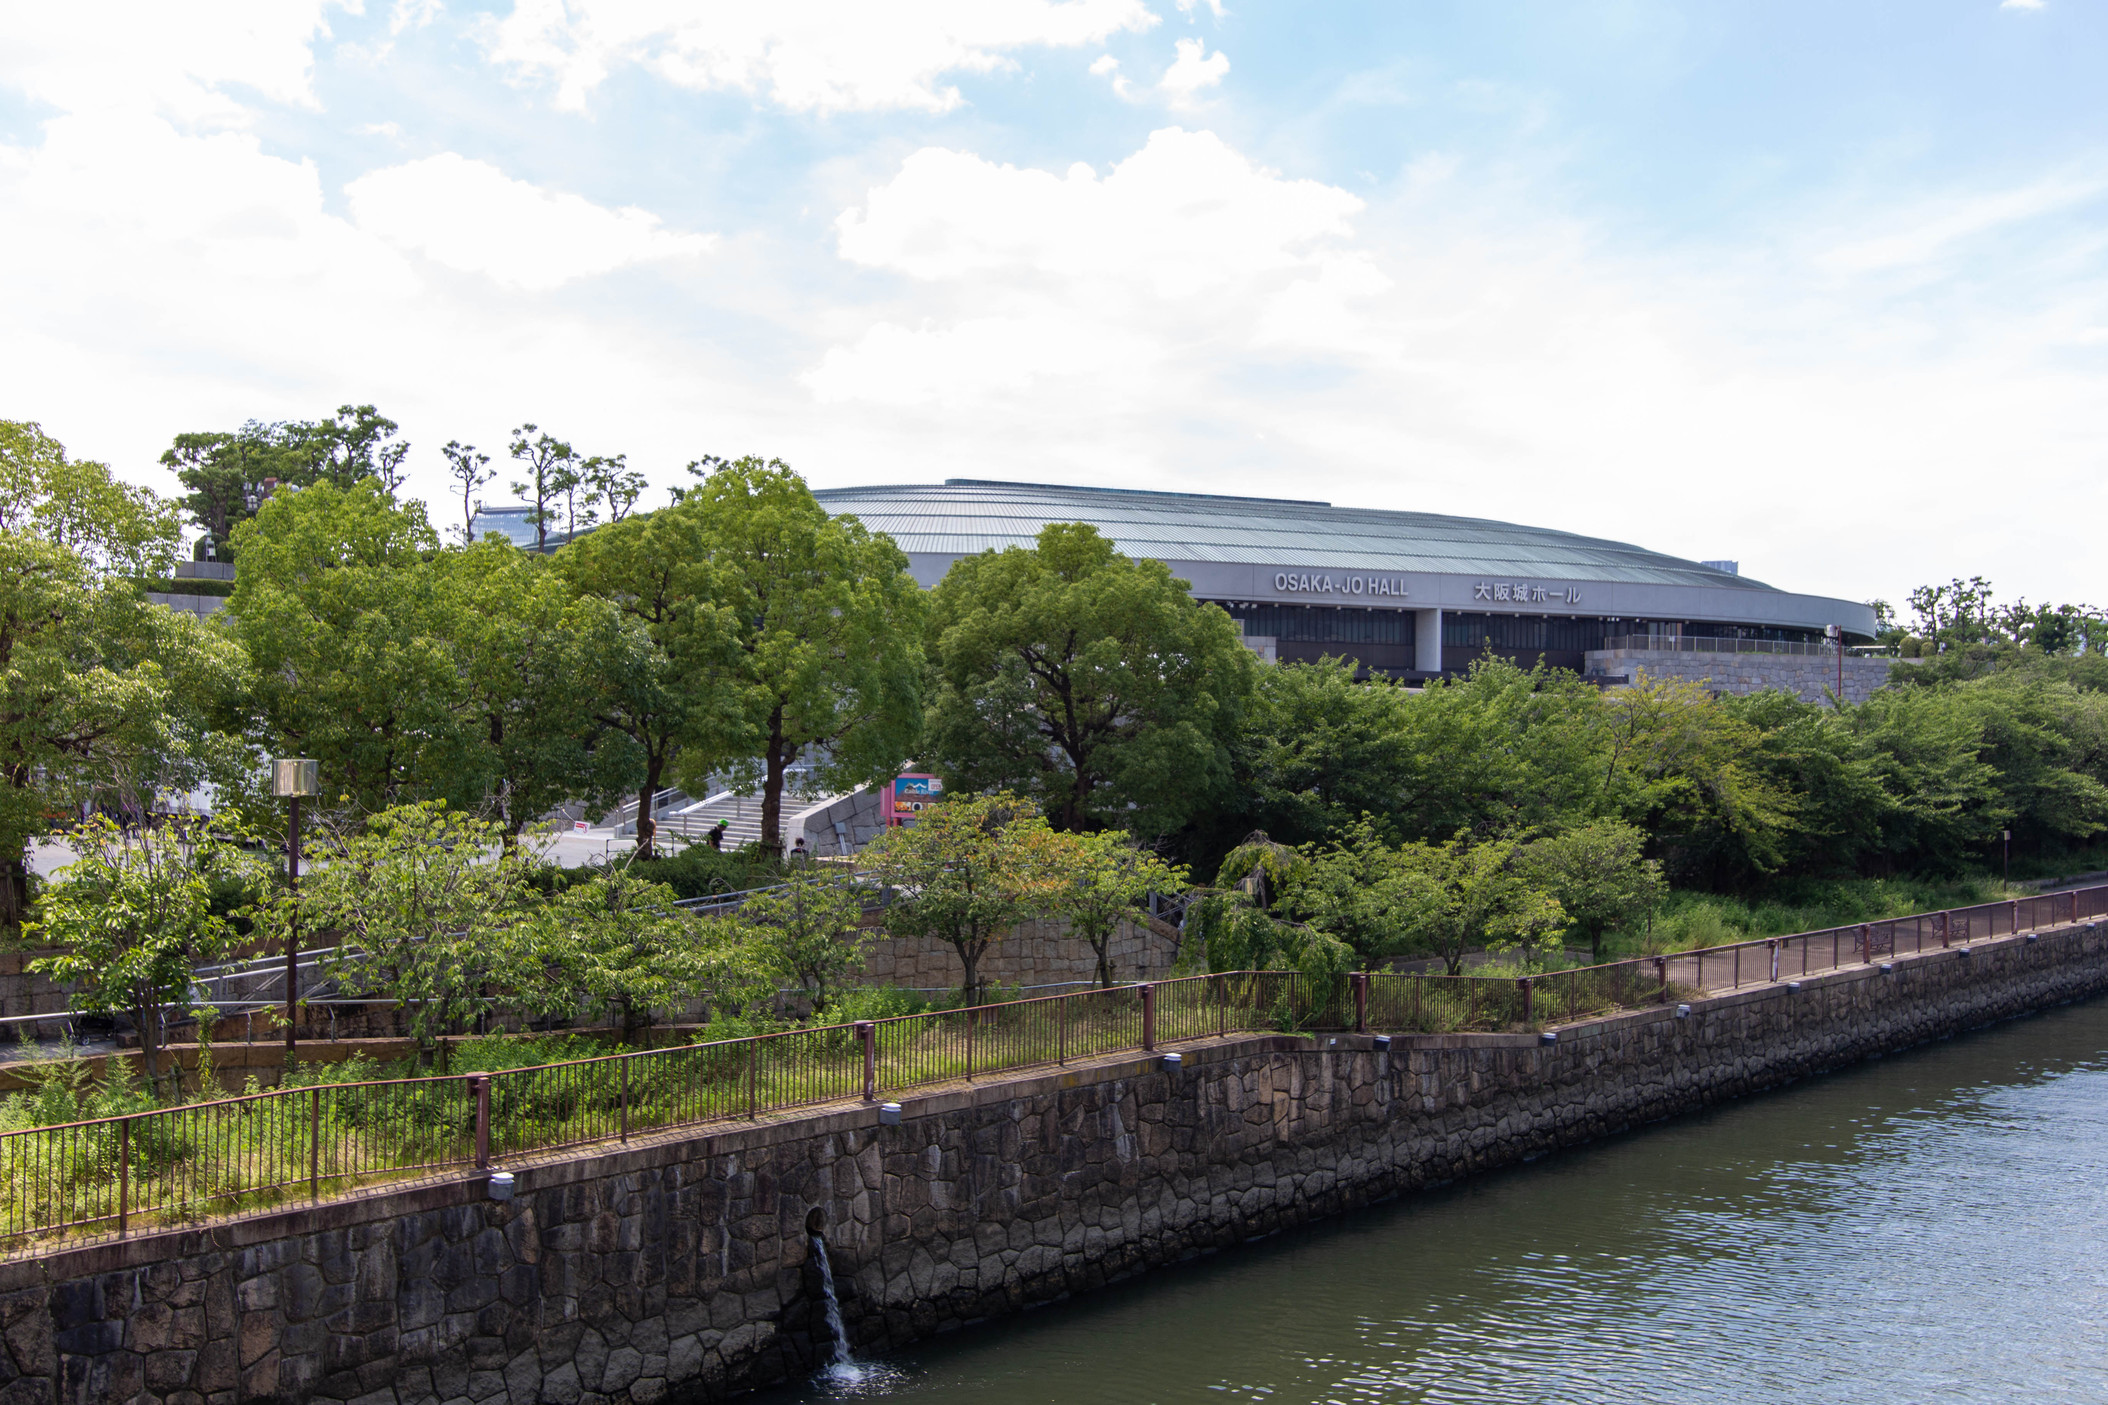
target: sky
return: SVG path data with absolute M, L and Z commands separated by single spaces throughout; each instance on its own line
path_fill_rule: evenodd
M 1742 564 L 1744 573 L 1796 591 L 1900 601 L 1915 584 L 1982 573 L 2002 596 L 2108 603 L 2085 536 L 2108 506 L 2108 15 L 2098 0 L 1388 0 L 931 0 L 927 1 L 370 0 L 10 6 L 0 32 L 0 417 L 28 420 L 133 480 L 174 489 L 156 460 L 175 434 L 373 404 L 404 427 L 412 482 L 442 526 L 461 520 L 439 446 L 460 439 L 496 456 L 522 422 L 646 471 L 659 500 L 703 454 L 780 456 L 818 486 L 972 477 L 1304 498 L 1521 521 Z

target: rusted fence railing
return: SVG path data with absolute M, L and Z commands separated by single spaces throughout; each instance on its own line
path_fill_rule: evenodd
M 1189 1041 L 1252 1030 L 1468 1031 L 1526 1029 L 1996 937 L 2108 916 L 2108 886 L 1565 970 L 1500 976 L 1373 973 L 1319 980 L 1291 971 L 1228 972 L 476 1074 L 295 1087 L 96 1120 L 0 1132 L 0 1253 L 52 1240 L 116 1236 L 305 1200 L 587 1144 L 619 1142 L 657 1130 L 768 1114 Z

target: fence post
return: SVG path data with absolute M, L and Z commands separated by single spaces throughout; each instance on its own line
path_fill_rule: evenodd
M 1950 946 L 1950 928 L 1949 913 L 1945 910 L 1934 915 L 1935 927 L 1940 939 L 1941 948 L 1945 949 Z
M 1668 995 L 1667 958 L 1662 956 L 1658 956 L 1654 958 L 1657 970 L 1658 984 L 1658 998 L 1661 1003 L 1666 1004 Z
M 619 1060 L 620 1070 L 620 1141 L 627 1142 L 629 1133 L 629 1072 L 631 1060 L 626 1056 Z
M 862 1100 L 868 1103 L 876 1100 L 876 1055 L 875 1022 L 861 1021 L 855 1025 L 862 1051 L 863 1073 Z
M 761 1044 L 759 1037 L 750 1038 L 748 1045 L 749 1055 L 749 1120 L 758 1120 L 758 1067 Z
M 129 1194 L 130 1131 L 132 1119 L 127 1117 L 120 1124 L 120 1176 L 118 1218 L 118 1232 L 121 1239 L 128 1233 Z
M 311 1089 L 310 1106 L 310 1179 L 311 1201 L 319 1201 L 319 1107 L 321 1090 L 319 1086 Z
M 1518 977 L 1518 985 L 1521 993 L 1523 1006 L 1523 1021 L 1526 1026 L 1533 1022 L 1533 983 L 1529 976 Z
M 1860 959 L 1862 963 L 1871 963 L 1873 958 L 1871 943 L 1871 929 L 1870 924 L 1861 923 L 1858 928 L 1857 933 Z
M 1354 1031 L 1358 1034 L 1366 1033 L 1367 1027 L 1368 984 L 1369 978 L 1367 972 L 1350 973 L 1350 981 L 1352 985 L 1355 1011 Z
M 1780 973 L 1780 939 L 1771 937 L 1767 942 L 1769 953 L 1769 980 L 1774 983 L 1778 981 Z
M 1140 986 L 1142 1005 L 1142 1045 L 1144 1052 L 1152 1052 L 1155 1047 L 1155 987 L 1153 983 L 1145 983 Z
M 1058 999 L 1058 1022 L 1057 1064 L 1065 1064 L 1066 1054 L 1066 1035 L 1067 1015 L 1073 997 L 1065 995 Z
M 468 1080 L 475 1099 L 475 1163 L 478 1170 L 488 1170 L 490 1163 L 490 1080 L 487 1076 L 471 1075 Z
M 2009 900 L 2009 935 L 2018 933 L 2020 929 L 2019 904 L 2018 900 Z

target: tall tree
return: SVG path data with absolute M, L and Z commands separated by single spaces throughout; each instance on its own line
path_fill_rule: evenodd
M 1188 872 L 1137 846 L 1125 832 L 1104 831 L 1090 834 L 1062 834 L 1052 851 L 1054 911 L 1067 919 L 1072 933 L 1090 944 L 1096 958 L 1096 977 L 1101 987 L 1110 987 L 1116 978 L 1110 945 L 1121 924 L 1139 918 L 1142 905 L 1152 893 L 1174 894 L 1188 887 Z
M 605 508 L 608 522 L 619 522 L 629 514 L 647 486 L 647 480 L 643 472 L 627 469 L 626 453 L 612 456 L 594 456 L 587 459 L 582 467 L 584 479 L 592 494 Z
M 1049 524 L 1031 549 L 1014 547 L 959 559 L 933 593 L 929 636 L 936 690 L 930 704 L 924 754 L 956 789 L 1015 788 L 1037 799 L 1058 829 L 1121 827 L 1152 839 L 1175 830 L 1223 794 L 1231 778 L 1233 748 L 1256 666 L 1233 621 L 1216 606 L 1196 603 L 1162 563 L 1124 557 L 1089 524 Z
M 852 518 L 831 518 L 799 477 L 781 462 L 744 458 L 718 467 L 677 509 L 694 512 L 704 534 L 711 597 L 733 623 L 738 714 L 746 742 L 730 767 L 736 779 L 760 782 L 764 846 L 781 849 L 785 775 L 802 760 L 823 785 L 859 784 L 897 773 L 919 734 L 924 600 L 897 545 Z
M 147 790 L 210 743 L 202 708 L 216 694 L 234 690 L 242 672 L 241 654 L 195 618 L 150 604 L 126 577 L 165 575 L 172 565 L 179 533 L 175 509 L 149 492 L 118 483 L 103 464 L 73 459 L 35 424 L 0 421 L 0 929 L 15 930 L 28 913 L 28 843 L 95 795 Z
M 707 773 L 744 744 L 740 697 L 732 689 L 734 618 L 711 594 L 707 534 L 696 506 L 684 503 L 653 513 L 632 516 L 566 545 L 553 559 L 553 566 L 573 591 L 611 605 L 626 627 L 591 636 L 598 650 L 585 674 L 596 684 L 588 714 L 601 726 L 628 739 L 634 748 L 638 790 L 637 846 L 640 856 L 655 854 L 656 826 L 651 803 L 678 761 L 686 772 Z
M 1526 843 L 1516 852 L 1515 867 L 1526 884 L 1556 899 L 1576 930 L 1588 939 L 1592 958 L 1601 961 L 1605 933 L 1638 920 L 1658 906 L 1668 892 L 1659 863 L 1643 856 L 1646 836 L 1634 827 L 1615 821 L 1601 821 Z
M 290 479 L 303 486 L 326 482 L 344 490 L 369 477 L 377 479 L 384 494 L 392 498 L 403 485 L 409 443 L 397 440 L 399 425 L 379 413 L 372 404 L 340 406 L 332 418 L 310 422 L 292 422 L 276 427 L 277 437 L 295 466 Z
M 285 449 L 273 438 L 273 427 L 250 421 L 235 432 L 179 433 L 159 461 L 171 469 L 188 492 L 180 502 L 210 544 L 206 549 L 219 559 L 230 559 L 233 528 L 250 517 L 269 494 L 272 480 L 289 477 Z
M 480 801 L 488 777 L 481 745 L 482 724 L 448 641 L 450 618 L 441 572 L 428 558 L 440 546 L 419 502 L 395 503 L 371 477 L 343 489 L 327 482 L 273 498 L 235 532 L 242 568 L 224 615 L 225 627 L 245 648 L 255 668 L 253 687 L 242 702 L 243 728 L 267 754 L 298 754 L 318 759 L 326 791 L 370 812 L 415 799 L 444 797 L 461 806 Z
M 458 441 L 449 441 L 441 450 L 448 462 L 450 475 L 461 485 L 463 515 L 462 540 L 464 545 L 472 543 L 474 518 L 480 503 L 474 495 L 496 477 L 495 471 L 488 468 L 490 455 L 478 452 L 473 444 L 464 445 Z
M 954 948 L 962 963 L 962 996 L 968 1004 L 977 1003 L 981 993 L 979 963 L 991 945 L 1025 918 L 1050 910 L 1057 901 L 1059 850 L 1043 817 L 1029 800 L 1005 792 L 974 796 L 958 796 L 923 810 L 913 826 L 887 829 L 862 852 L 858 867 L 879 881 L 897 889 L 899 895 L 886 912 L 886 926 L 896 934 L 943 941 Z
M 536 550 L 546 550 L 550 524 L 554 519 L 554 503 L 565 490 L 565 481 L 571 476 L 577 456 L 571 445 L 539 431 L 538 426 L 530 422 L 516 428 L 508 448 L 509 456 L 524 468 L 526 479 L 511 484 L 511 491 L 528 498 L 530 507 L 528 521 L 536 529 Z
M 548 560 L 494 537 L 420 563 L 417 569 L 436 574 L 434 623 L 455 663 L 472 732 L 479 734 L 490 807 L 507 845 L 515 843 L 526 826 L 567 801 L 580 800 L 595 808 L 607 806 L 638 782 L 639 754 L 628 739 L 599 725 L 593 712 L 604 690 L 603 670 L 632 668 L 647 645 L 610 602 L 573 592 Z
M 238 849 L 217 835 L 169 825 L 129 834 L 100 817 L 68 839 L 75 857 L 42 900 L 34 931 L 62 951 L 31 963 L 30 969 L 79 986 L 75 999 L 87 1011 L 127 1015 L 138 1035 L 149 1088 L 159 1092 L 163 1071 L 160 1065 L 168 1009 L 190 1000 L 194 964 L 225 955 L 236 933 L 212 905 L 213 879 L 242 872 L 249 865 Z

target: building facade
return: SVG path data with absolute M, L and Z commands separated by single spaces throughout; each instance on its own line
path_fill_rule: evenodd
M 1731 562 L 1699 563 L 1612 541 L 1487 520 L 1341 507 L 1321 502 L 952 479 L 939 484 L 822 489 L 815 495 L 832 513 L 852 514 L 901 545 L 919 582 L 933 586 L 961 556 L 1033 542 L 1043 525 L 1074 521 L 1091 522 L 1125 554 L 1165 561 L 1199 599 L 1222 605 L 1262 656 L 1285 662 L 1348 655 L 1372 670 L 1413 681 L 1458 672 L 1489 652 L 1527 666 L 1537 663 L 1591 673 L 1590 655 L 1622 650 L 1705 651 L 1714 644 L 1743 656 L 1814 656 L 1829 650 L 1826 629 L 1836 626 L 1848 644 L 1872 639 L 1874 615 L 1865 603 L 1788 592 L 1736 574 Z

